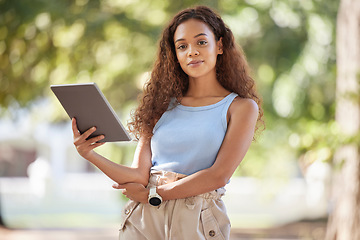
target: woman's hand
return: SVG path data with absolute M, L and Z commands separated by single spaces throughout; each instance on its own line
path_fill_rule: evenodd
M 87 139 L 92 133 L 96 131 L 96 127 L 93 127 L 87 130 L 85 133 L 81 134 L 80 133 L 77 127 L 76 120 L 74 117 L 72 120 L 72 128 L 73 132 L 74 142 L 73 142 L 78 152 L 83 158 L 87 159 L 94 153 L 93 150 L 94 149 L 104 144 L 105 142 L 98 143 L 100 142 L 97 142 L 105 137 L 102 135 L 95 137 L 92 138 L 87 140 Z
M 148 200 L 149 190 L 143 186 L 144 185 L 138 183 L 134 183 L 118 184 L 117 183 L 112 186 L 112 187 L 116 189 L 123 189 L 122 192 L 126 197 L 134 201 L 142 203 L 148 203 Z

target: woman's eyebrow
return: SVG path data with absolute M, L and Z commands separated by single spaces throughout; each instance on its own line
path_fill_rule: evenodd
M 196 38 L 200 36 L 207 36 L 207 34 L 205 33 L 200 33 L 194 36 L 194 38 Z M 181 41 L 182 41 L 186 40 L 183 38 L 179 38 L 181 39 L 177 39 L 174 43 Z
M 194 36 L 194 38 L 196 38 L 200 36 L 207 36 L 207 34 L 205 33 L 201 33 Z

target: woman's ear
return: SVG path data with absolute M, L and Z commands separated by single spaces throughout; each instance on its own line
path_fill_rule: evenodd
M 223 50 L 222 37 L 220 37 L 220 38 L 217 42 L 217 50 L 218 54 L 221 54 L 219 55 L 223 54 Z

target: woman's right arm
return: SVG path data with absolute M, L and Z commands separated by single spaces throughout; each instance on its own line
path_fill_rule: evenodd
M 151 165 L 151 156 L 150 141 L 140 138 L 135 153 L 133 163 L 131 167 L 126 166 L 115 163 L 102 156 L 94 151 L 95 148 L 105 144 L 97 142 L 105 137 L 103 135 L 99 136 L 89 139 L 87 139 L 92 133 L 96 131 L 96 128 L 91 128 L 81 135 L 78 129 L 75 117 L 72 120 L 72 126 L 74 137 L 74 144 L 77 150 L 80 155 L 98 168 L 110 178 L 114 181 L 119 184 L 129 183 L 130 182 L 139 183 L 145 186 L 147 185 L 149 177 Z

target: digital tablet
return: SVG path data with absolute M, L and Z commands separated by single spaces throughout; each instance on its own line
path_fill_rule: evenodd
M 50 87 L 71 119 L 75 117 L 79 131 L 83 133 L 94 125 L 97 129 L 89 138 L 100 135 L 104 135 L 106 137 L 98 142 L 102 142 L 130 141 L 132 139 L 127 132 L 109 103 L 96 84 L 97 83 L 87 83 L 83 84 L 50 85 Z

